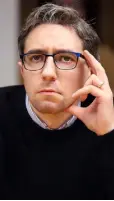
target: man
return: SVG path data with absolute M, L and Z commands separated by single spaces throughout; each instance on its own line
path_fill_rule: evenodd
M 18 62 L 25 86 L 18 86 L 1 88 L 0 93 L 0 111 L 1 118 L 0 127 L 1 131 L 0 138 L 0 149 L 1 159 L 0 168 L 1 198 L 4 199 L 107 199 L 114 198 L 113 186 L 114 184 L 114 118 L 113 97 L 105 71 L 99 62 L 98 45 L 99 47 L 99 39 L 97 35 L 90 26 L 84 20 L 80 18 L 77 12 L 73 9 L 52 4 L 46 4 L 36 9 L 29 15 L 18 39 L 20 55 L 20 61 Z

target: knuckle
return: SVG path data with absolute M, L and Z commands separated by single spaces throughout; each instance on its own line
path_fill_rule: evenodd
M 91 75 L 92 80 L 96 78 L 96 75 L 94 74 Z
M 89 92 L 90 91 L 93 89 L 93 85 L 89 85 L 88 88 Z

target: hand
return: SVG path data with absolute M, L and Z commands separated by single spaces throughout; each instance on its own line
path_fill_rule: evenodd
M 73 97 L 74 101 L 75 101 L 80 98 L 82 100 L 81 101 L 86 99 L 88 95 L 89 94 L 93 95 L 95 98 L 93 102 L 87 107 L 84 108 L 73 105 L 70 106 L 66 111 L 78 117 L 88 128 L 89 129 L 94 132 L 98 135 L 103 135 L 109 132 L 114 129 L 114 114 L 113 99 L 113 95 L 109 85 L 108 79 L 104 69 L 98 61 L 86 50 L 84 52 L 84 56 L 86 60 L 87 63 L 91 69 L 92 72 L 95 72 L 89 78 L 85 84 L 84 87 L 75 92 L 72 97 Z

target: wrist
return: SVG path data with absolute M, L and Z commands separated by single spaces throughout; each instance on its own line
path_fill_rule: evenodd
M 114 130 L 114 121 L 113 124 L 106 128 L 104 128 L 97 132 L 95 133 L 99 136 L 102 136 L 107 134 Z

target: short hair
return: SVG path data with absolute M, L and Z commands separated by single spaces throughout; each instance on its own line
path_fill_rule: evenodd
M 24 53 L 24 50 L 25 40 L 30 32 L 36 27 L 39 25 L 44 24 L 59 24 L 65 26 L 69 26 L 73 28 L 78 36 L 82 40 L 83 48 L 84 49 L 88 50 L 96 59 L 99 59 L 98 46 L 99 48 L 100 40 L 97 34 L 90 24 L 86 22 L 83 18 L 81 18 L 78 12 L 74 9 L 67 6 L 62 6 L 50 3 L 47 3 L 39 7 L 37 7 L 29 14 L 28 18 L 27 18 L 18 38 L 18 45 L 20 54 Z

